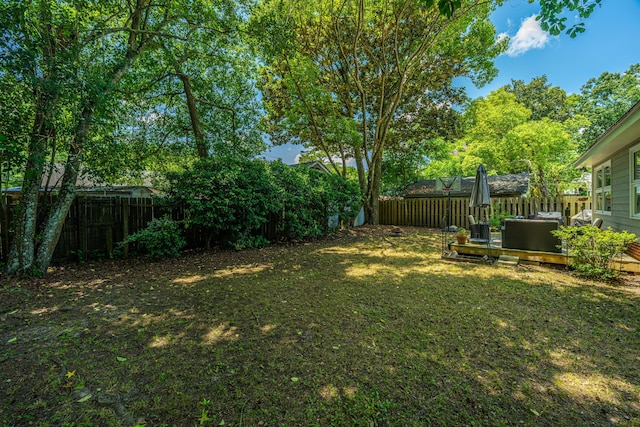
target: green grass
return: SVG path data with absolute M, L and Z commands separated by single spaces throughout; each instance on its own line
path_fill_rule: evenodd
M 191 253 L 174 260 L 145 264 L 138 260 L 64 267 L 33 283 L 4 281 L 0 295 L 0 376 L 0 421 L 7 425 L 60 425 L 237 426 L 385 426 L 461 425 L 512 426 L 640 425 L 640 392 L 639 287 L 633 283 L 604 283 L 585 281 L 561 270 L 533 266 L 512 268 L 446 262 L 440 259 L 440 234 L 430 229 L 407 229 L 401 237 L 392 237 L 385 227 L 364 229 L 315 243 L 239 252 L 223 251 Z M 92 397 L 80 403 L 82 389 Z

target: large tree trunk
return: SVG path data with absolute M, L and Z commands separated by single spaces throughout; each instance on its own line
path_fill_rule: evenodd
M 53 96 L 43 93 L 38 97 L 35 117 L 29 145 L 21 196 L 17 213 L 14 219 L 15 229 L 14 236 L 11 242 L 7 262 L 7 273 L 12 274 L 31 274 L 32 272 L 36 244 L 35 240 L 37 225 L 37 215 L 41 184 L 43 179 L 47 141 L 52 130 L 51 123 L 51 113 L 55 101 Z
M 196 99 L 194 95 L 190 77 L 183 73 L 176 63 L 175 69 L 178 76 L 182 82 L 186 97 L 187 105 L 189 113 L 197 151 L 199 157 L 204 158 L 208 157 L 208 150 L 205 141 L 203 128 L 196 104 Z
M 49 266 L 54 251 L 59 239 L 66 217 L 76 195 L 76 184 L 82 163 L 82 154 L 89 135 L 91 120 L 96 109 L 100 106 L 98 101 L 105 99 L 105 95 L 114 89 L 142 52 L 138 49 L 128 52 L 122 63 L 113 70 L 106 78 L 98 99 L 89 98 L 85 103 L 75 133 L 74 140 L 70 147 L 60 192 L 55 204 L 48 213 L 43 232 L 42 239 L 37 251 L 36 266 L 39 272 L 44 274 Z
M 46 141 L 49 119 L 54 103 L 42 102 L 41 115 L 36 114 L 36 123 L 32 135 L 26 171 L 22 207 L 16 221 L 17 226 L 11 249 L 7 270 L 10 274 L 19 273 L 31 273 L 35 267 L 40 274 L 46 273 L 59 238 L 69 209 L 75 198 L 76 190 L 75 186 L 81 165 L 83 151 L 88 138 L 91 120 L 96 110 L 113 90 L 138 58 L 150 40 L 150 36 L 140 35 L 139 30 L 146 25 L 146 0 L 137 0 L 136 8 L 132 11 L 128 44 L 128 48 L 120 64 L 105 74 L 102 84 L 92 88 L 86 96 L 81 115 L 77 124 L 73 142 L 69 151 L 60 192 L 55 204 L 48 213 L 42 231 L 42 236 L 38 246 L 34 240 L 37 226 L 37 203 L 44 166 L 44 158 L 46 151 Z
M 55 203 L 48 213 L 44 226 L 41 241 L 37 250 L 37 254 L 35 264 L 36 269 L 44 275 L 49 265 L 60 236 L 66 218 L 69 210 L 76 196 L 76 184 L 80 169 L 82 157 L 83 148 L 87 140 L 90 126 L 90 120 L 95 107 L 94 103 L 90 102 L 83 110 L 81 118 L 77 128 L 74 141 L 70 148 L 68 157 L 65 167 L 61 188 Z
M 57 91 L 57 86 L 59 74 L 59 67 L 55 60 L 57 43 L 51 23 L 51 12 L 46 1 L 39 4 L 38 16 L 40 23 L 43 68 L 41 77 L 34 73 L 31 77 L 36 83 L 34 91 L 35 113 L 27 153 L 22 189 L 22 193 L 17 214 L 14 218 L 15 229 L 8 256 L 6 269 L 9 274 L 32 274 L 36 240 L 38 201 L 44 170 L 48 140 L 53 131 L 53 112 L 59 97 Z

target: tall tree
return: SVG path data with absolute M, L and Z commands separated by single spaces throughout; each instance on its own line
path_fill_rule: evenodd
M 181 22 L 173 26 L 173 30 L 184 35 L 184 39 L 168 38 L 162 40 L 162 48 L 149 53 L 131 76 L 131 85 L 144 94 L 147 104 L 155 106 L 155 114 L 163 118 L 166 125 L 163 130 L 176 142 L 185 141 L 201 159 L 212 154 L 223 155 L 232 154 L 251 155 L 260 151 L 263 147 L 259 130 L 259 104 L 255 83 L 257 61 L 242 36 L 243 17 L 250 12 L 238 5 L 220 10 L 213 8 L 202 8 L 197 12 L 203 25 L 195 26 L 193 22 Z
M 504 43 L 495 43 L 495 30 L 487 16 L 498 2 L 463 1 L 451 18 L 443 17 L 436 7 L 420 6 L 413 0 L 385 1 L 361 0 L 323 1 L 311 3 L 289 0 L 284 2 L 286 14 L 280 17 L 294 30 L 295 51 L 280 50 L 271 65 L 268 78 L 269 86 L 265 93 L 266 106 L 271 115 L 271 120 L 293 138 L 318 146 L 325 144 L 328 154 L 332 154 L 326 136 L 337 128 L 338 116 L 343 118 L 359 131 L 358 140 L 350 140 L 351 147 L 342 146 L 355 160 L 361 187 L 365 197 L 365 215 L 367 222 L 377 224 L 378 198 L 380 193 L 383 155 L 389 141 L 389 137 L 405 107 L 428 98 L 428 93 L 442 91 L 449 87 L 454 76 L 470 76 L 479 84 L 485 83 L 495 75 L 492 59 L 504 49 Z M 300 112 L 298 116 L 311 125 L 307 136 L 300 126 L 294 127 L 285 113 L 293 108 Z M 336 119 L 326 125 L 320 121 L 328 113 Z M 303 76 L 311 74 L 318 75 L 314 86 Z M 436 108 L 447 109 L 453 106 L 444 102 Z
M 584 118 L 577 116 L 561 122 L 543 116 L 540 120 L 532 120 L 532 112 L 516 99 L 516 95 L 506 90 L 509 88 L 500 88 L 487 96 L 474 101 L 465 114 L 466 127 L 455 156 L 447 161 L 436 163 L 432 168 L 446 166 L 457 172 L 457 166 L 462 174 L 468 176 L 473 174 L 478 164 L 485 163 L 490 174 L 502 174 L 528 172 L 531 176 L 530 185 L 532 194 L 543 196 L 558 194 L 564 189 L 563 184 L 575 177 L 577 172 L 571 166 L 576 156 L 576 139 L 571 135 L 585 123 Z
M 547 82 L 547 76 L 534 77 L 528 84 L 521 80 L 512 80 L 510 85 L 505 86 L 506 91 L 512 93 L 516 96 L 516 100 L 531 111 L 531 120 L 540 120 L 544 118 L 548 118 L 552 120 L 562 122 L 570 117 L 569 107 L 567 103 L 567 96 L 564 90 Z
M 0 16 L 2 32 L 0 66 L 2 70 L 18 76 L 29 88 L 33 105 L 33 124 L 30 132 L 20 208 L 16 220 L 16 232 L 11 246 L 7 268 L 10 273 L 46 272 L 69 208 L 75 197 L 75 185 L 88 149 L 98 147 L 101 141 L 96 140 L 95 124 L 108 120 L 108 116 L 119 103 L 118 88 L 140 58 L 161 46 L 164 40 L 188 40 L 188 33 L 178 30 L 192 26 L 204 26 L 199 13 L 203 8 L 235 6 L 233 0 L 213 2 L 194 0 L 186 2 L 174 1 L 155 3 L 144 0 L 113 0 L 96 3 L 39 0 L 8 2 L 1 4 Z M 55 204 L 46 214 L 43 223 L 38 227 L 38 198 L 47 156 L 55 148 L 65 165 L 64 176 Z
M 461 162 L 463 174 L 467 176 L 473 175 L 479 163 L 484 163 L 489 173 L 508 173 L 515 172 L 511 167 L 510 163 L 497 148 L 509 132 L 528 121 L 531 116 L 531 111 L 518 102 L 514 95 L 502 88 L 492 92 L 485 98 L 481 98 L 472 102 L 465 115 L 465 133 L 464 142 L 465 146 L 461 152 L 462 161 Z
M 580 146 L 582 150 L 586 149 L 640 99 L 640 64 L 633 64 L 629 69 L 622 73 L 603 72 L 599 77 L 590 79 L 582 86 L 575 108 L 575 113 L 580 114 L 587 118 L 591 124 L 581 131 Z
M 553 194 L 560 194 L 560 182 L 574 176 L 568 175 L 575 171 L 571 164 L 576 157 L 576 147 L 571 137 L 566 131 L 561 123 L 545 118 L 541 120 L 532 120 L 518 126 L 506 134 L 500 142 L 498 149 L 504 159 L 504 165 L 510 168 L 503 171 L 516 173 L 526 171 L 530 173 L 530 188 L 533 195 L 547 197 Z

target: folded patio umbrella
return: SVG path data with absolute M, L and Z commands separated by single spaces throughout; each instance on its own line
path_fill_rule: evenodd
M 470 207 L 480 207 L 484 208 L 490 205 L 490 193 L 487 174 L 486 170 L 483 164 L 480 164 L 477 169 L 476 173 L 476 177 L 472 189 L 471 194 Z
M 486 170 L 483 164 L 480 164 L 477 169 L 476 176 L 471 193 L 470 208 L 479 207 L 485 209 L 485 217 L 484 221 L 488 223 L 486 216 L 486 207 L 490 205 L 490 193 L 487 174 Z M 489 258 L 491 258 L 491 236 L 489 231 L 487 246 L 488 246 Z

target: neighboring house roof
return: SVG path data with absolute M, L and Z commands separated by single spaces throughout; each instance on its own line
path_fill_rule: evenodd
M 99 197 L 112 197 L 116 196 L 136 198 L 146 198 L 160 193 L 156 189 L 144 186 L 99 186 L 87 188 L 77 188 L 76 191 L 77 194 L 87 195 Z M 22 191 L 22 187 L 10 187 L 1 191 L 8 194 L 20 194 Z M 56 191 L 60 188 L 53 187 L 48 189 L 49 191 L 53 190 Z M 43 193 L 48 192 L 43 186 L 40 191 Z
M 609 159 L 612 155 L 626 146 L 636 141 L 640 136 L 640 101 L 630 109 L 614 124 L 601 135 L 574 163 L 575 168 L 587 167 L 591 167 L 599 164 Z
M 324 173 L 330 174 L 331 173 L 329 169 L 320 161 L 316 160 L 317 161 L 313 161 L 298 163 L 291 166 L 297 167 L 300 166 L 305 166 L 311 169 L 314 169 Z
M 155 172 L 144 171 L 140 179 L 128 180 L 124 177 L 120 180 L 120 184 L 109 183 L 97 177 L 91 175 L 81 168 L 80 172 L 76 181 L 76 188 L 80 189 L 83 188 L 87 189 L 94 188 L 113 188 L 118 187 L 122 188 L 149 187 L 154 187 L 154 176 Z M 59 189 L 62 183 L 65 169 L 65 165 L 57 163 L 45 166 L 45 172 L 41 184 L 41 188 L 54 189 Z
M 45 173 L 42 180 L 41 185 L 42 188 L 57 189 L 61 187 L 63 177 L 65 169 L 65 165 L 56 163 L 56 164 L 45 166 Z M 107 184 L 105 182 L 89 175 L 81 170 L 76 181 L 76 187 L 94 187 Z
M 76 192 L 85 195 L 104 196 L 108 197 L 119 196 L 136 198 L 137 197 L 145 198 L 158 193 L 151 185 L 151 179 L 145 176 L 144 185 L 114 185 L 108 184 L 101 180 L 81 171 L 76 182 Z M 51 192 L 55 192 L 60 189 L 64 173 L 64 165 L 60 164 L 53 164 L 55 165 L 45 167 L 45 175 L 42 180 L 40 190 L 42 193 Z M 10 194 L 22 193 L 22 187 L 11 187 L 1 191 Z
M 144 198 L 159 194 L 158 190 L 144 186 L 119 186 L 105 186 L 88 188 L 78 189 L 77 192 L 86 195 L 107 197 L 118 196 L 140 198 Z
M 521 196 L 527 193 L 529 189 L 529 173 L 521 173 L 517 174 L 513 174 L 494 176 L 489 176 L 488 180 L 491 197 L 508 197 Z M 447 193 L 440 190 L 436 190 L 436 180 L 422 180 L 408 186 L 404 193 L 404 197 L 409 198 L 418 198 L 441 197 Z M 460 191 L 452 190 L 451 197 L 469 197 L 475 180 L 475 176 L 461 178 Z

